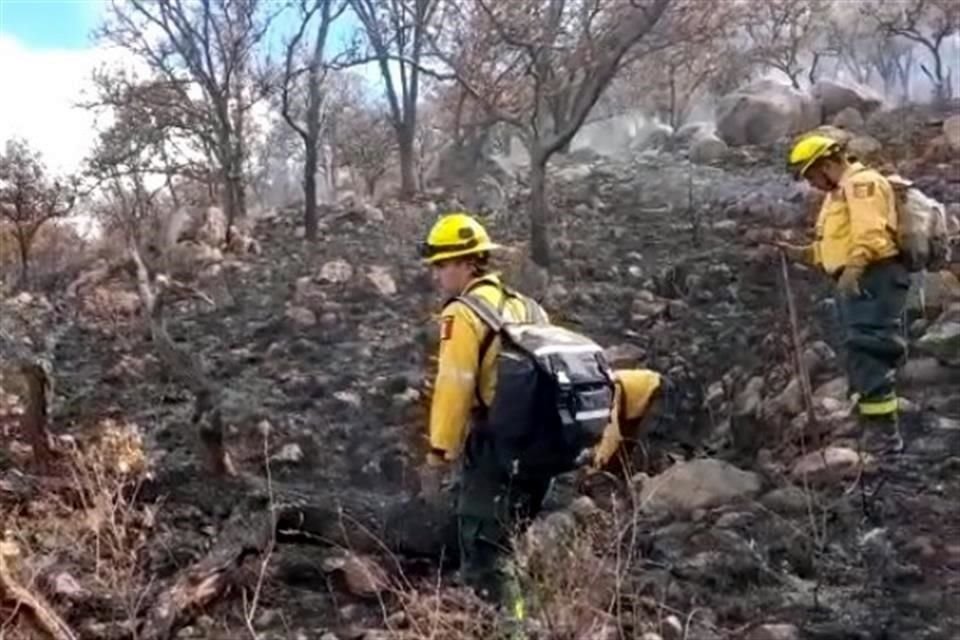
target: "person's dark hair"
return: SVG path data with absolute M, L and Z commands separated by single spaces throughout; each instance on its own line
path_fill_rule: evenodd
M 481 253 L 472 257 L 475 272 L 478 276 L 485 275 L 488 273 L 490 266 L 490 253 Z

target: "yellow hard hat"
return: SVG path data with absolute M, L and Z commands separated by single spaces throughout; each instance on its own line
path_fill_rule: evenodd
M 444 215 L 434 224 L 421 248 L 421 255 L 428 263 L 433 264 L 446 260 L 470 255 L 484 253 L 501 248 L 500 246 L 492 242 L 487 232 L 482 225 L 471 216 L 462 212 L 457 212 Z
M 840 151 L 840 145 L 836 140 L 821 134 L 811 134 L 801 138 L 792 148 L 789 156 L 788 165 L 797 178 L 804 177 L 809 168 L 820 159 L 834 155 Z

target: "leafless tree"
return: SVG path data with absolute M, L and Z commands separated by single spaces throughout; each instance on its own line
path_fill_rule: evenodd
M 317 237 L 317 177 L 322 131 L 327 100 L 324 85 L 329 68 L 325 63 L 325 49 L 331 24 L 346 10 L 346 3 L 339 0 L 299 0 L 298 9 L 299 28 L 286 45 L 284 67 L 281 88 L 283 118 L 301 139 L 304 147 L 304 166 L 303 185 L 305 200 L 304 222 L 306 240 L 315 241 Z M 306 33 L 310 28 L 316 29 L 311 43 Z
M 637 95 L 634 103 L 652 102 L 655 110 L 672 128 L 677 129 L 686 121 L 697 99 L 711 88 L 711 81 L 721 76 L 732 63 L 735 52 L 721 23 L 714 29 L 706 29 L 663 50 L 642 58 L 635 64 L 623 69 L 614 82 L 631 86 Z M 728 11 L 726 15 L 733 16 L 733 12 Z
M 377 63 L 382 77 L 392 127 L 395 131 L 400 161 L 402 195 L 409 197 L 416 193 L 415 142 L 421 75 L 421 63 L 426 52 L 427 32 L 435 16 L 439 0 L 348 0 L 363 27 L 366 42 L 370 50 L 368 57 Z
M 455 78 L 482 107 L 482 112 L 516 127 L 530 155 L 530 187 L 531 255 L 540 266 L 550 265 L 549 236 L 550 215 L 546 194 L 546 166 L 550 157 L 568 145 L 630 52 L 657 27 L 669 6 L 684 4 L 677 0 L 654 0 L 628 3 L 598 0 L 584 2 L 522 0 L 495 4 L 482 0 L 467 3 L 451 2 L 445 6 L 441 24 L 452 27 L 443 38 L 435 38 L 437 55 L 454 70 Z M 651 39 L 649 50 L 669 45 L 666 40 Z
M 898 93 L 899 102 L 907 102 L 910 97 L 910 81 L 915 60 L 914 55 L 914 45 L 900 37 L 884 33 L 880 33 L 870 47 L 867 53 L 868 62 L 882 81 L 885 95 L 892 96 Z M 899 84 L 899 92 L 896 90 Z
M 825 32 L 826 22 L 830 4 L 829 0 L 766 0 L 762 2 L 751 2 L 743 26 L 750 43 L 751 52 L 754 62 L 779 71 L 788 77 L 793 86 L 799 89 L 801 76 L 806 69 L 815 77 L 820 60 L 826 52 L 822 42 L 822 36 Z M 813 57 L 809 66 L 805 59 L 808 54 Z
M 101 39 L 124 48 L 145 62 L 158 77 L 165 80 L 169 89 L 176 92 L 184 105 L 192 108 L 191 133 L 201 139 L 215 161 L 222 185 L 222 195 L 228 222 L 228 240 L 235 221 L 243 219 L 246 214 L 245 185 L 246 131 L 248 112 L 262 95 L 254 80 L 257 51 L 266 34 L 273 15 L 282 8 L 280 3 L 269 3 L 262 0 L 110 0 L 107 18 L 97 33 Z M 203 95 L 203 101 L 193 100 L 193 89 Z
M 945 64 L 943 54 L 943 44 L 949 36 L 960 31 L 960 5 L 954 0 L 903 0 L 895 3 L 869 3 L 860 8 L 864 16 L 876 22 L 880 29 L 891 35 L 898 36 L 917 44 L 927 51 L 932 61 L 933 69 L 921 64 L 922 69 L 934 86 L 934 98 L 939 101 L 947 100 L 953 94 L 950 82 L 950 68 Z
M 40 229 L 52 220 L 66 216 L 71 212 L 76 201 L 77 185 L 73 178 L 51 179 L 40 155 L 29 147 L 25 141 L 18 139 L 7 140 L 4 152 L 0 156 L 0 217 L 10 224 L 17 246 L 21 266 L 20 285 L 25 288 L 29 287 L 31 250 Z
M 368 195 L 373 196 L 379 181 L 388 168 L 391 157 L 397 147 L 390 121 L 390 116 L 384 109 L 364 104 L 356 104 L 345 108 L 338 119 L 336 143 L 339 165 L 352 169 L 362 177 Z

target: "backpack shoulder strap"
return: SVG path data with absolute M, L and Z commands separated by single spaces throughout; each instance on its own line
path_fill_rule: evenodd
M 453 299 L 463 304 L 473 312 L 488 328 L 479 346 L 477 365 L 479 371 L 487 353 L 495 337 L 501 333 L 503 328 L 503 322 L 501 313 L 491 305 L 488 301 L 477 295 L 471 295 L 467 292 Z M 475 387 L 475 397 L 479 407 L 486 407 L 480 391 L 479 380 Z
M 479 296 L 466 293 L 453 299 L 463 304 L 468 308 L 484 322 L 491 330 L 488 335 L 494 334 L 500 332 L 503 327 L 502 313 L 486 300 Z

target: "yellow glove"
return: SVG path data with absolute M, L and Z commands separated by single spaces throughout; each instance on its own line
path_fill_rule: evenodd
M 865 269 L 862 266 L 848 265 L 844 269 L 837 283 L 837 288 L 840 293 L 848 297 L 859 297 L 861 292 L 859 281 Z

